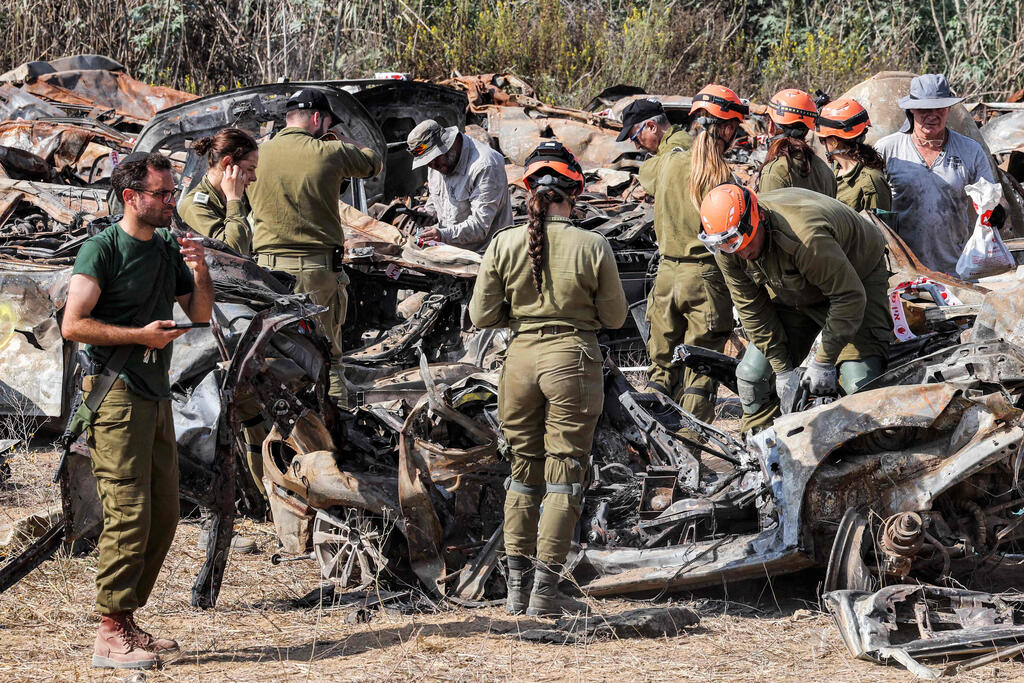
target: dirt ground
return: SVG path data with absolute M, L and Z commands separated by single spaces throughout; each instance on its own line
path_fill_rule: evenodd
M 397 609 L 363 611 L 355 607 L 298 607 L 293 602 L 321 586 L 315 561 L 301 561 L 273 566 L 269 559 L 277 546 L 272 525 L 241 522 L 242 531 L 258 540 L 259 554 L 231 558 L 217 608 L 206 612 L 189 606 L 190 587 L 205 553 L 197 545 L 199 527 L 186 519 L 181 524 L 151 603 L 137 614 L 148 630 L 178 639 L 183 649 L 178 659 L 140 679 L 129 673 L 94 670 L 90 664 L 96 618 L 91 612 L 96 552 L 74 557 L 60 553 L 0 597 L 0 681 L 124 680 L 187 681 L 327 680 L 338 681 L 475 681 L 479 680 L 574 681 L 712 680 L 717 681 L 912 681 L 905 670 L 854 660 L 849 656 L 827 614 L 820 612 L 815 591 L 821 575 L 813 573 L 728 586 L 696 594 L 674 596 L 674 602 L 698 611 L 702 623 L 675 638 L 612 640 L 583 645 L 552 645 L 519 641 L 517 632 L 546 625 L 542 620 L 510 617 L 499 608 L 404 613 Z M 56 461 L 54 453 L 36 452 L 14 456 L 12 482 L 0 492 L 0 540 L 5 537 L 4 527 L 28 513 L 54 508 L 56 491 L 48 482 Z M 994 665 L 974 672 L 970 680 L 1024 680 L 1024 663 Z M 595 600 L 592 607 L 603 616 L 648 605 L 641 601 Z

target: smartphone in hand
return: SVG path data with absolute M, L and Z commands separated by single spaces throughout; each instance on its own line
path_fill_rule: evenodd
M 186 330 L 196 328 L 206 328 L 210 327 L 210 322 L 190 322 L 188 323 L 177 323 L 172 327 L 164 329 Z

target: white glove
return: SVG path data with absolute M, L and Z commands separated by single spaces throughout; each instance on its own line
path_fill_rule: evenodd
M 777 371 L 775 385 L 777 397 L 781 400 L 786 386 L 794 374 L 794 370 L 787 370 L 787 371 L 779 373 Z
M 823 363 L 813 359 L 809 363 L 803 379 L 811 395 L 818 396 L 833 396 L 838 394 L 837 370 L 835 365 L 828 363 Z

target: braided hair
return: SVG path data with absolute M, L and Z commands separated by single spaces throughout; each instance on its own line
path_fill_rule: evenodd
M 528 232 L 529 238 L 529 256 L 531 261 L 532 277 L 536 292 L 543 298 L 542 284 L 546 231 L 545 221 L 551 202 L 560 203 L 564 199 L 568 199 L 566 195 L 555 188 L 549 187 L 537 189 L 529 195 L 527 201 Z

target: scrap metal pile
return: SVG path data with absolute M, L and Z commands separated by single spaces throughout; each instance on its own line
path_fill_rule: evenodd
M 651 204 L 634 178 L 639 159 L 632 145 L 615 142 L 615 118 L 540 104 L 526 84 L 509 75 L 486 75 L 444 83 L 353 81 L 302 84 L 323 91 L 343 118 L 337 129 L 376 148 L 387 161 L 379 177 L 342 188 L 351 304 L 346 329 L 346 372 L 360 390 L 358 408 L 340 412 L 325 398 L 328 344 L 310 319 L 320 309 L 290 290 L 291 283 L 206 238 L 217 303 L 212 334 L 191 332 L 177 342 L 171 376 L 183 498 L 213 511 L 214 523 L 206 561 L 192 590 L 195 605 L 215 605 L 236 514 L 267 515 L 243 458 L 242 425 L 262 418 L 270 433 L 261 448 L 269 507 L 285 555 L 312 555 L 323 578 L 344 589 L 393 582 L 463 605 L 481 605 L 504 595 L 501 526 L 507 463 L 495 405 L 505 332 L 475 330 L 465 313 L 480 256 L 451 246 L 418 246 L 408 210 L 422 200 L 425 172 L 411 170 L 404 137 L 428 117 L 494 144 L 515 167 L 542 138 L 558 137 L 580 155 L 589 183 L 577 209 L 582 226 L 609 237 L 635 314 L 628 329 L 606 335 L 605 401 L 595 440 L 582 517 L 568 567 L 587 595 L 659 594 L 815 567 L 825 569 L 826 602 L 856 656 L 895 659 L 924 676 L 926 659 L 981 650 L 968 644 L 986 641 L 1004 655 L 1024 639 L 1020 599 L 996 594 L 1019 584 L 1024 556 L 1024 376 L 1024 284 L 969 284 L 927 270 L 885 225 L 893 284 L 912 282 L 894 295 L 911 333 L 892 347 L 889 371 L 854 395 L 804 406 L 746 441 L 695 418 L 662 394 L 637 392 L 616 365 L 619 355 L 643 349 L 642 309 L 656 259 Z M 113 221 L 107 202 L 108 173 L 117 156 L 132 150 L 165 152 L 173 162 L 185 192 L 203 176 L 205 162 L 190 150 L 191 141 L 227 126 L 241 126 L 264 138 L 282 126 L 286 95 L 301 84 L 266 84 L 202 98 L 156 89 L 159 103 L 113 64 L 93 62 L 78 65 L 32 63 L 0 78 L 0 154 L 0 389 L 0 413 L 21 412 L 60 423 L 76 398 L 76 347 L 60 337 L 59 322 L 74 256 L 82 241 Z M 0 591 L 45 559 L 63 541 L 95 536 L 101 518 L 85 446 L 79 443 L 63 472 L 64 519 L 0 571 Z M 680 347 L 679 360 L 733 387 L 735 358 Z M 754 128 L 733 159 L 738 174 L 752 174 Z M 685 122 L 689 101 L 663 97 L 673 119 Z M 622 108 L 613 89 L 597 99 L 591 109 Z M 516 213 L 523 214 L 523 195 L 515 191 Z

